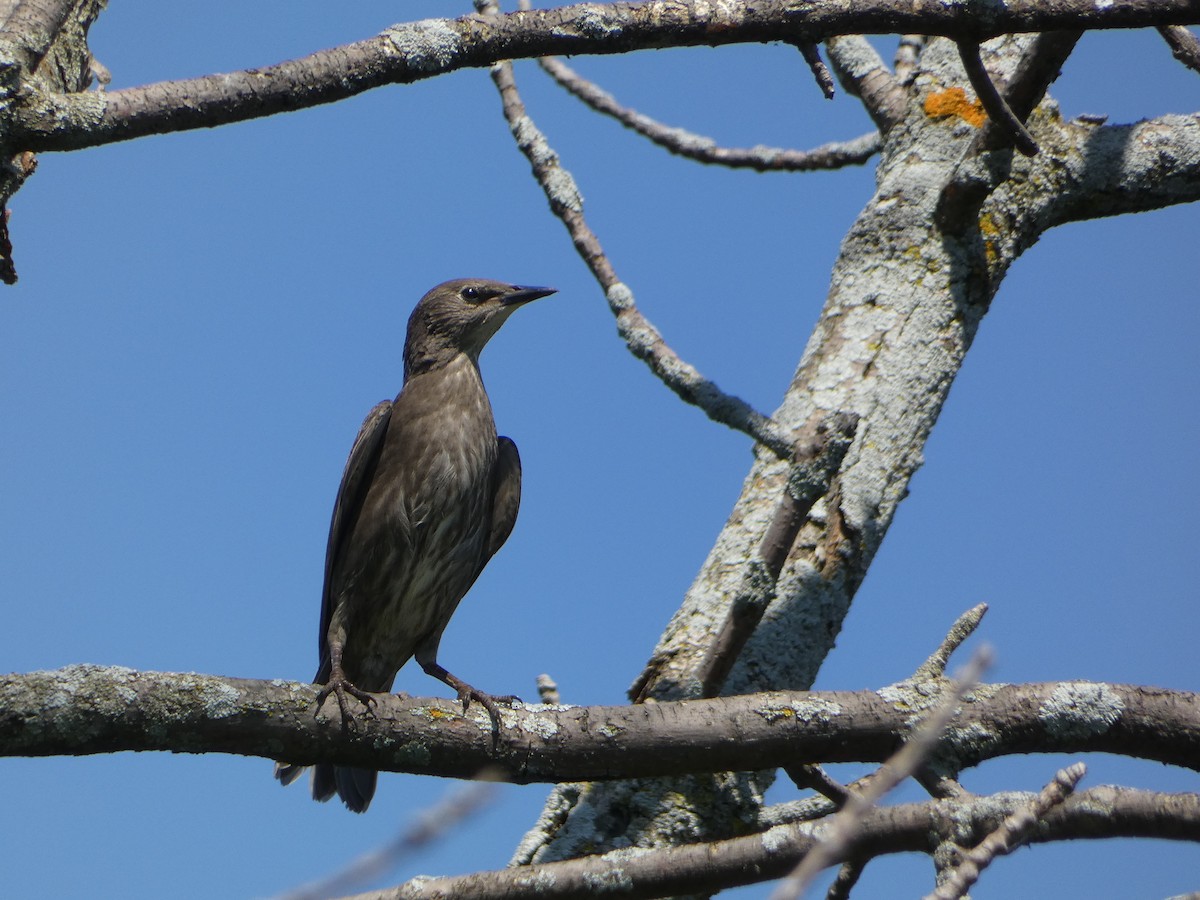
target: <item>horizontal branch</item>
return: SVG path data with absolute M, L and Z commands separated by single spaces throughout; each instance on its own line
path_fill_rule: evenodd
M 1142 212 L 1200 199 L 1200 113 L 1187 115 L 1166 115 L 1128 125 L 1105 125 L 1075 124 L 1071 139 L 1077 152 L 1066 155 L 1054 177 L 1063 180 L 1063 185 L 1053 192 L 1046 227 L 1085 219 Z
M 1002 4 L 916 4 L 895 0 L 812 0 L 801 5 L 788 0 L 730 0 L 715 5 L 702 0 L 651 0 L 641 3 L 584 4 L 491 16 L 471 15 L 455 19 L 431 19 L 394 25 L 377 36 L 270 66 L 109 92 L 49 95 L 32 92 L 10 122 L 9 146 L 32 150 L 70 150 L 148 135 L 221 125 L 336 101 L 382 85 L 414 82 L 458 69 L 487 66 L 502 60 L 556 55 L 613 54 L 638 49 L 792 40 L 816 41 L 838 34 L 915 32 L 978 41 L 1008 33 L 1162 26 L 1200 22 L 1200 0 L 1110 0 L 1104 4 L 1083 0 L 1011 0 Z
M 490 719 L 482 709 L 464 717 L 457 702 L 379 695 L 373 716 L 361 715 L 344 731 L 336 711 L 314 715 L 317 688 L 306 684 L 75 665 L 60 670 L 0 676 L 0 756 L 82 755 L 122 751 L 216 752 L 272 757 L 299 764 L 323 762 L 468 779 L 488 766 L 500 779 L 519 783 L 599 780 L 776 767 L 794 762 L 881 761 L 889 757 L 908 734 L 914 715 L 939 702 L 938 682 L 904 683 L 872 692 L 776 692 L 713 699 L 613 707 L 550 707 L 530 705 L 502 711 L 503 726 L 494 749 Z M 1004 754 L 1040 752 L 1111 752 L 1200 770 L 1200 694 L 1147 687 L 1070 682 L 1020 685 L 983 685 L 970 694 L 938 747 L 938 758 L 953 760 L 960 769 Z
M 352 900 L 416 900 L 420 898 L 561 898 L 591 896 L 602 885 L 626 898 L 645 898 L 702 893 L 775 879 L 787 873 L 815 847 L 823 822 L 777 826 L 766 832 L 709 843 L 672 847 L 651 851 L 638 849 L 620 850 L 597 856 L 442 878 L 420 877 L 396 888 L 357 896 Z M 1047 813 L 1027 840 L 1038 843 L 1085 838 L 1147 837 L 1200 841 L 1200 794 L 1167 794 L 1106 786 L 1078 793 Z M 856 859 L 866 859 L 899 852 L 933 852 L 939 840 L 962 841 L 973 834 L 981 838 L 1036 799 L 1035 794 L 1008 793 L 987 797 L 968 796 L 956 801 L 939 800 L 874 809 L 865 813 L 859 838 L 852 849 Z M 1059 892 L 1070 893 L 1068 873 L 1063 873 L 1065 882 Z

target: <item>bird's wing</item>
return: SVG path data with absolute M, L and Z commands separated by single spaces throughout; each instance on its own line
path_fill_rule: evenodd
M 512 531 L 517 517 L 520 501 L 522 473 L 520 459 L 516 445 L 510 438 L 498 437 L 498 454 L 492 481 L 493 496 L 492 513 L 486 555 L 481 562 L 481 568 L 505 543 Z
M 332 578 L 338 561 L 357 520 L 377 466 L 392 412 L 392 401 L 385 400 L 376 405 L 368 414 L 361 427 L 349 455 L 335 501 L 328 541 L 320 621 L 319 642 L 320 669 L 318 680 L 328 667 L 327 633 L 333 612 L 333 601 L 331 596 Z

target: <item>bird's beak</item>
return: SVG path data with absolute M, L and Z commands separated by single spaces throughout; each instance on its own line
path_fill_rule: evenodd
M 502 297 L 503 306 L 516 306 L 557 293 L 556 289 L 544 287 L 515 286 Z

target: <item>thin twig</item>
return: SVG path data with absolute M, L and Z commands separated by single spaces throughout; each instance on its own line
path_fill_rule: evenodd
M 646 363 L 654 374 L 683 400 L 699 407 L 713 420 L 749 435 L 785 460 L 791 457 L 792 443 L 773 419 L 759 412 L 741 398 L 725 393 L 672 350 L 657 330 L 637 308 L 632 290 L 618 278 L 597 237 L 588 225 L 583 214 L 582 198 L 571 174 L 564 168 L 543 134 L 528 115 L 518 92 L 510 63 L 502 62 L 492 66 L 490 74 L 501 95 L 504 113 L 518 146 L 530 162 L 534 176 L 545 192 L 552 210 L 568 230 L 578 252 L 602 288 L 617 320 L 618 330 L 631 352 Z M 477 0 L 476 8 L 487 15 L 497 11 L 493 0 Z
M 681 128 L 669 126 L 620 103 L 610 94 L 583 77 L 559 59 L 548 57 L 538 60 L 541 67 L 561 86 L 599 113 L 606 115 L 672 153 L 698 162 L 736 168 L 749 168 L 759 172 L 832 170 L 851 165 L 862 165 L 879 151 L 882 142 L 877 131 L 847 141 L 828 143 L 806 151 L 764 146 L 737 148 L 718 146 L 712 139 Z
M 915 670 L 911 680 L 920 681 L 943 676 L 949 659 L 965 640 L 974 633 L 988 609 L 987 604 L 981 603 L 965 612 L 955 621 L 939 646 L 924 663 Z
M 555 681 L 547 674 L 542 674 L 538 676 L 536 681 L 539 698 L 543 704 L 550 705 L 558 705 L 561 701 L 559 690 Z
M 886 794 L 915 773 L 930 755 L 948 724 L 956 715 L 963 696 L 973 688 L 990 662 L 990 651 L 982 647 L 973 657 L 958 681 L 938 708 L 922 722 L 918 729 L 877 773 L 875 778 L 860 792 L 851 794 L 842 810 L 832 820 L 821 842 L 806 855 L 791 875 L 783 879 L 771 896 L 771 900 L 793 900 L 801 895 L 815 876 L 824 868 L 848 857 L 862 816 Z
M 1158 31 L 1170 47 L 1174 57 L 1186 66 L 1200 73 L 1200 39 L 1187 27 L 1182 25 L 1158 26 Z
M 996 172 L 988 168 L 976 166 L 977 157 L 983 152 L 1012 146 L 1011 136 L 1001 120 L 991 116 L 989 111 L 989 117 L 978 130 L 943 189 L 939 200 L 936 218 L 940 226 L 949 231 L 959 230 L 976 217 L 979 208 L 995 185 Z M 1036 35 L 1022 55 L 1004 93 L 1006 107 L 1017 119 L 1026 120 L 1058 75 L 1081 35 L 1079 31 L 1053 31 Z M 984 91 L 980 95 L 981 103 L 986 99 L 988 89 L 995 90 L 985 70 L 982 74 Z M 968 65 L 969 58 L 979 59 L 976 47 L 963 56 L 964 65 Z
M 1052 31 L 1037 35 L 1030 43 L 1028 48 L 1021 56 L 1003 93 L 1004 101 L 1019 120 L 1025 121 L 1045 95 L 1050 86 L 1059 76 L 1062 68 L 1082 35 L 1081 31 Z M 1003 126 L 990 117 L 979 131 L 967 156 L 973 156 L 981 150 L 989 150 L 1010 145 Z
M 851 792 L 849 788 L 830 777 L 820 766 L 812 764 L 795 766 L 785 766 L 784 771 L 798 788 L 813 790 L 832 802 L 839 809 L 846 804 Z
M 821 58 L 817 44 L 809 41 L 802 41 L 795 44 L 800 51 L 806 63 L 809 67 L 818 85 L 826 99 L 832 100 L 835 95 L 833 76 Z
M 826 900 L 848 900 L 852 890 L 864 871 L 866 860 L 847 860 L 841 867 L 834 881 L 830 886 L 826 895 Z
M 986 868 L 998 857 L 1009 854 L 1022 845 L 1045 814 L 1066 800 L 1086 773 L 1086 766 L 1082 763 L 1076 763 L 1057 772 L 1054 778 L 1031 803 L 1007 816 L 1000 825 L 971 850 L 965 853 L 960 862 L 950 871 L 935 891 L 927 895 L 923 900 L 959 900 L 964 897 Z
M 979 43 L 969 39 L 960 39 L 956 41 L 961 60 L 969 80 L 988 116 L 1004 133 L 1009 143 L 1026 156 L 1036 155 L 1039 151 L 1036 143 L 1022 122 L 1001 95 L 987 72 L 979 52 Z
M 357 885 L 377 879 L 416 851 L 445 836 L 450 830 L 493 801 L 497 786 L 486 781 L 477 781 L 458 788 L 436 805 L 424 813 L 395 839 L 382 847 L 358 857 L 341 871 L 327 878 L 281 896 L 280 900 L 320 900 L 343 895 Z

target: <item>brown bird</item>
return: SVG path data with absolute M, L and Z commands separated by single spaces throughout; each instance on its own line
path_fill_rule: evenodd
M 472 700 L 481 702 L 499 728 L 496 704 L 517 699 L 487 695 L 446 671 L 436 660 L 441 635 L 460 601 L 513 529 L 520 501 L 521 467 L 515 443 L 497 435 L 492 410 L 479 370 L 479 353 L 508 317 L 524 303 L 556 293 L 550 288 L 520 286 L 479 279 L 460 279 L 436 286 L 419 301 L 410 318 L 404 349 L 404 383 L 395 401 L 382 401 L 367 416 L 354 443 L 336 497 L 328 543 L 319 635 L 318 710 L 331 693 L 336 696 L 345 722 L 349 718 L 347 694 L 370 706 L 370 692 L 389 692 L 397 671 L 413 656 L 425 672 L 453 687 L 466 710 Z M 377 771 L 319 763 L 314 770 L 312 792 L 315 799 L 326 801 L 336 792 L 351 811 L 364 812 L 375 791 Z M 274 775 L 286 785 L 295 779 L 304 767 L 278 762 Z

